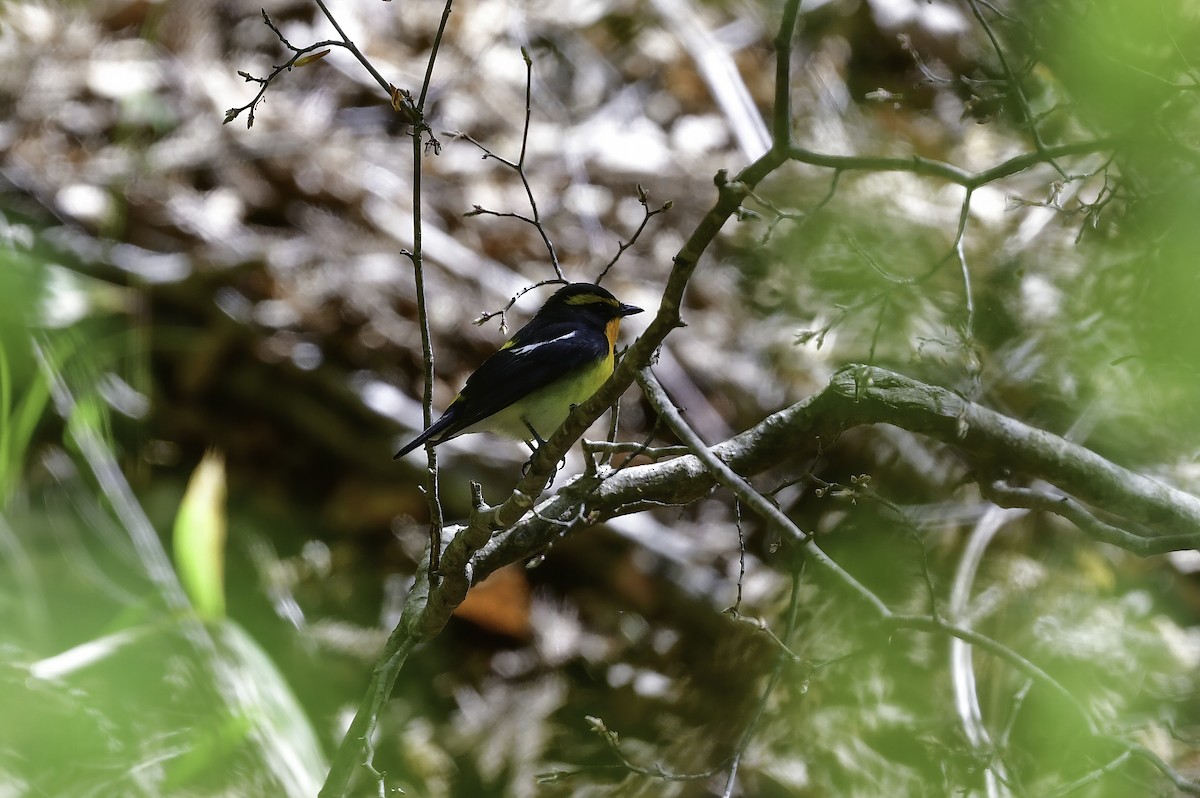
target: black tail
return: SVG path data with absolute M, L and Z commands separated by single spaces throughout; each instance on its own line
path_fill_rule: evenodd
M 394 455 L 393 460 L 398 459 L 425 443 L 432 438 L 443 432 L 452 425 L 455 415 L 451 408 L 412 441 L 405 445 Z M 440 443 L 440 439 L 434 443 Z

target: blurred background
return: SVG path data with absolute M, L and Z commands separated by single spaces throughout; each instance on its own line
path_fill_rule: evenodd
M 412 275 L 412 139 L 380 88 L 346 50 L 280 75 L 248 118 L 222 124 L 228 110 L 252 102 L 261 78 L 289 56 L 255 4 L 137 0 L 9 2 L 0 7 L 0 722 L 0 795 L 314 795 L 402 604 L 427 538 L 422 456 L 390 457 L 420 427 L 423 368 Z M 975 190 L 959 236 L 963 188 L 910 173 L 786 166 L 764 183 L 703 259 L 655 372 L 711 444 L 820 389 L 838 366 L 869 361 L 938 384 L 1192 492 L 1200 490 L 1197 121 L 1200 18 L 1189 2 L 804 0 L 793 61 L 796 142 L 823 154 L 935 158 L 974 172 L 1043 146 L 1100 142 Z M 449 627 L 408 661 L 380 725 L 374 759 L 390 787 L 425 796 L 722 795 L 736 753 L 736 796 L 995 794 L 998 772 L 1014 795 L 1168 795 L 1170 783 L 1140 760 L 1117 762 L 1052 696 L 981 652 L 972 665 L 984 736 L 957 703 L 963 653 L 938 636 L 876 638 L 821 574 L 802 572 L 798 555 L 718 492 L 691 505 L 628 516 L 565 538 L 535 562 L 507 567 L 474 590 Z M 649 321 L 676 252 L 715 198 L 714 173 L 739 170 L 768 147 L 777 5 L 723 0 L 487 0 L 455 5 L 434 69 L 427 115 L 441 148 L 423 159 L 423 239 L 436 359 L 435 411 L 506 337 L 499 317 L 471 324 L 553 270 L 538 231 L 502 213 L 530 214 L 522 181 L 456 132 L 511 160 L 521 149 L 528 49 L 534 65 L 526 173 L 567 278 L 592 281 L 643 221 L 639 184 L 659 214 L 604 280 L 618 297 L 652 312 L 626 320 L 627 342 Z M 1144 744 L 1187 775 L 1197 773 L 1200 590 L 1195 556 L 1137 558 L 1041 514 L 996 511 L 979 496 L 967 458 L 895 427 L 851 430 L 817 457 L 755 478 L 842 565 L 899 611 L 945 610 L 1020 651 L 1064 683 L 1113 735 Z M 431 2 L 329 0 L 340 25 L 389 82 L 418 90 L 443 6 Z M 439 448 L 446 519 L 466 516 L 472 479 L 497 501 L 518 481 L 525 447 L 480 434 Z M 271 0 L 263 11 L 298 48 L 336 34 L 308 0 Z M 672 443 L 633 390 L 623 400 L 619 438 Z M 772 636 L 722 611 L 740 601 L 799 657 L 783 667 Z M 509 332 L 524 323 L 554 287 L 526 293 L 507 314 Z M 623 765 L 589 717 L 619 733 Z M 797 620 L 786 622 L 796 573 Z M 574 453 L 556 483 L 582 467 Z

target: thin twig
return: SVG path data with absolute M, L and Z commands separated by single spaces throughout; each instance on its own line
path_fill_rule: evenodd
M 767 225 L 767 229 L 759 240 L 761 244 L 767 243 L 770 239 L 778 225 L 785 220 L 790 220 L 796 222 L 796 226 L 800 227 L 826 206 L 836 194 L 842 173 L 840 170 L 835 169 L 826 192 L 818 202 L 805 211 L 791 211 L 782 209 L 753 191 L 748 192 L 747 198 L 753 200 L 771 213 L 773 218 Z M 750 216 L 752 212 L 743 207 L 742 212 L 744 216 Z
M 883 618 L 891 614 L 881 600 L 846 571 L 814 543 L 810 534 L 802 531 L 774 504 L 714 454 L 684 420 L 650 370 L 644 369 L 638 373 L 638 382 L 648 400 L 673 433 L 681 440 L 712 474 L 716 481 L 733 492 L 735 496 L 767 521 L 777 526 L 789 537 L 801 545 L 810 556 L 824 568 L 830 571 L 863 602 L 869 605 Z
M 629 441 L 616 442 L 586 440 L 582 443 L 586 452 L 610 455 L 617 454 L 624 454 L 643 455 L 652 460 L 656 460 L 688 454 L 690 450 L 684 446 L 672 446 L 650 447 L 643 443 Z
M 422 184 L 424 149 L 422 139 L 426 125 L 414 125 L 411 132 L 413 165 L 412 196 L 413 249 L 408 254 L 413 266 L 424 368 L 423 423 L 428 428 L 433 420 L 433 392 L 436 372 L 431 329 L 429 324 L 427 296 L 424 277 L 422 212 L 423 202 Z M 429 513 L 429 536 L 430 542 L 429 569 L 431 584 L 436 587 L 441 571 L 442 529 L 444 522 L 440 500 L 437 455 L 434 446 L 426 446 L 427 464 L 425 492 Z M 425 102 L 436 58 L 454 0 L 446 0 L 444 9 L 428 60 L 425 78 L 416 110 L 423 119 Z M 322 9 L 328 17 L 330 12 L 321 4 Z
M 390 97 L 393 91 L 393 85 L 386 81 L 374 66 L 363 54 L 354 42 L 350 39 L 322 0 L 314 0 L 317 5 L 342 39 L 343 46 L 351 52 L 364 68 L 376 81 L 384 91 Z M 436 54 L 436 45 L 434 50 Z
M 928 550 L 923 541 L 920 530 L 907 511 L 897 503 L 882 496 L 871 487 L 871 476 L 867 474 L 852 476 L 850 485 L 828 482 L 809 472 L 805 478 L 818 486 L 815 493 L 818 498 L 825 496 L 855 504 L 860 499 L 867 500 L 884 508 L 900 523 L 906 534 L 918 548 L 921 555 L 921 572 L 929 604 L 929 614 L 937 614 L 937 592 L 929 565 Z
M 778 643 L 781 649 L 772 672 L 756 706 L 754 713 L 744 729 L 732 758 L 722 798 L 731 798 L 736 782 L 736 776 L 742 758 L 765 713 L 768 701 L 786 667 L 798 659 L 791 651 L 788 644 L 795 630 L 798 616 L 799 596 L 803 565 L 791 574 L 791 591 L 785 629 L 781 637 L 772 636 Z
M 621 407 L 619 402 L 611 407 L 610 414 L 609 425 L 605 442 L 609 444 L 615 443 L 620 429 L 621 413 L 620 411 Z M 584 446 L 585 455 L 586 453 L 585 462 L 589 468 L 597 465 L 597 464 Z M 611 464 L 612 452 L 605 454 L 603 460 L 603 464 L 607 466 Z
M 819 328 L 799 331 L 795 336 L 796 345 L 803 345 L 814 339 L 818 350 L 823 346 L 827 335 L 855 312 L 869 307 L 877 302 L 886 301 L 890 295 L 892 288 L 887 288 L 849 305 L 837 306 L 838 313 L 828 322 Z
M 602 269 L 594 282 L 599 285 L 626 250 L 632 247 L 637 241 L 646 227 L 650 219 L 657 215 L 670 210 L 673 206 L 673 201 L 669 200 L 656 209 L 650 209 L 647 191 L 639 184 L 637 190 L 638 201 L 643 208 L 643 217 L 638 227 L 627 242 L 618 242 L 618 250 L 611 259 Z
M 1120 750 L 1128 750 L 1132 755 L 1145 761 L 1165 776 L 1180 791 L 1189 795 L 1200 795 L 1200 782 L 1185 777 L 1167 763 L 1158 755 L 1143 745 L 1112 738 L 1106 739 Z
M 273 31 L 279 40 L 292 54 L 290 58 L 282 64 L 274 66 L 271 72 L 265 77 L 256 77 L 245 71 L 239 69 L 238 73 L 245 81 L 259 84 L 259 89 L 255 96 L 247 103 L 227 110 L 223 122 L 227 124 L 237 118 L 244 112 L 248 111 L 247 122 L 248 129 L 254 125 L 256 107 L 263 102 L 267 90 L 282 73 L 321 57 L 323 54 L 317 52 L 322 48 L 339 47 L 349 49 L 345 41 L 331 40 L 324 40 L 302 47 L 292 45 L 273 22 L 264 8 L 261 12 L 265 25 Z
M 423 638 L 412 632 L 412 614 L 417 605 L 411 604 L 414 594 L 428 595 L 440 586 L 443 518 L 440 502 L 437 457 L 432 445 L 427 449 L 428 465 L 425 492 L 430 514 L 430 552 L 428 569 L 423 581 L 419 572 L 417 582 L 372 674 L 371 683 L 341 744 L 320 794 L 321 798 L 340 798 L 347 794 L 355 766 L 362 765 L 377 778 L 381 793 L 387 790 L 382 776 L 373 766 L 370 740 L 380 712 L 408 655 Z M 453 0 L 446 0 L 444 13 L 432 47 L 420 100 L 413 109 L 409 93 L 398 90 L 384 79 L 346 35 L 322 0 L 315 1 L 353 53 L 389 96 L 394 109 L 415 115 L 411 132 L 413 161 L 413 249 L 406 253 L 413 265 L 425 374 L 423 416 L 426 427 L 431 423 L 435 363 L 428 317 L 423 265 L 422 186 L 423 136 L 428 132 L 423 108 L 436 56 Z M 450 556 L 456 553 L 453 540 L 447 550 Z M 465 594 L 465 589 L 455 580 L 452 586 Z
M 561 284 L 565 281 L 556 277 L 528 285 L 519 290 L 511 297 L 506 305 L 500 310 L 482 313 L 471 322 L 477 326 L 481 326 L 491 319 L 497 316 L 501 316 L 501 334 L 507 334 L 507 313 L 523 295 L 545 285 Z
M 944 162 L 919 156 L 905 158 L 877 156 L 850 156 L 825 154 L 794 146 L 787 149 L 788 158 L 806 164 L 845 171 L 908 172 L 921 176 L 937 178 L 973 189 L 1022 172 L 1032 167 L 1065 157 L 1107 151 L 1113 147 L 1116 141 L 1110 137 L 1069 143 L 1019 155 L 975 173 Z
M 963 346 L 967 352 L 967 372 L 972 384 L 972 390 L 969 398 L 975 399 L 982 391 L 980 358 L 975 354 L 974 328 L 975 320 L 975 307 L 970 268 L 965 249 L 965 235 L 973 189 L 967 188 L 961 207 L 953 246 L 953 250 L 959 263 L 962 277 L 966 310 L 966 317 L 963 327 Z
M 774 86 L 774 100 L 771 119 L 772 148 L 777 149 L 788 149 L 792 144 L 792 131 L 793 117 L 791 103 L 791 66 L 792 46 L 801 0 L 789 0 L 784 7 L 781 22 L 774 41 L 776 64 L 776 72 Z
M 424 113 L 432 79 L 433 70 L 444 35 L 452 9 L 452 0 L 446 0 L 438 28 L 431 46 L 431 50 L 427 62 L 425 74 L 417 103 L 417 108 Z
M 566 281 L 556 251 L 542 221 L 536 198 L 526 172 L 526 157 L 532 110 L 531 96 L 532 76 L 532 60 L 527 48 L 522 47 L 521 52 L 526 68 L 525 101 L 525 113 L 519 158 L 515 162 L 499 155 L 469 135 L 460 132 L 449 134 L 455 138 L 459 138 L 469 142 L 482 151 L 485 159 L 491 158 L 516 172 L 521 181 L 533 216 L 528 218 L 522 214 L 492 211 L 476 205 L 466 216 L 487 215 L 518 219 L 533 226 L 541 238 L 549 256 L 557 281 Z
M 734 605 L 726 612 L 739 615 L 743 598 L 743 583 L 745 574 L 746 550 L 745 535 L 743 525 L 741 503 L 734 499 L 734 519 L 738 542 L 739 564 L 739 571 L 736 586 L 736 595 Z
M 1116 757 L 1101 767 L 1090 772 L 1070 783 L 1048 794 L 1048 798 L 1060 798 L 1083 788 L 1098 781 L 1106 775 L 1116 770 L 1132 758 L 1133 752 L 1127 749 L 1123 751 Z
M 986 35 L 996 55 L 1009 87 L 1015 99 L 1027 128 L 1039 153 L 1045 154 L 1048 149 L 1042 138 L 1031 111 L 1018 77 L 1011 68 L 1003 49 L 990 25 L 979 8 L 979 0 L 968 0 L 968 4 L 974 16 Z M 1064 179 L 1067 175 L 1051 156 L 1047 161 Z
M 1200 547 L 1200 531 L 1156 536 L 1143 528 L 1135 533 L 1101 520 L 1074 498 L 1054 491 L 1047 486 L 1027 487 L 1010 486 L 1001 480 L 979 483 L 984 497 L 1002 507 L 1031 509 L 1055 514 L 1069 521 L 1093 539 L 1114 545 L 1143 557 L 1191 548 Z M 1136 529 L 1138 524 L 1129 524 Z
M 702 780 L 710 778 L 724 768 L 724 763 L 702 772 L 680 773 L 669 771 L 656 762 L 651 768 L 640 765 L 632 761 L 621 748 L 618 733 L 608 727 L 600 716 L 587 715 L 586 719 L 593 731 L 600 735 L 613 755 L 620 763 L 619 767 L 637 775 L 669 782 L 681 782 Z M 537 775 L 537 780 L 541 783 L 554 783 L 596 768 L 580 768 L 572 771 L 556 771 Z
M 964 290 L 964 298 L 967 310 L 967 317 L 964 327 L 964 336 L 970 342 L 973 338 L 975 307 L 971 282 L 970 270 L 965 251 L 965 233 L 969 212 L 972 190 L 968 189 L 961 205 L 957 227 L 953 244 L 953 249 L 960 265 L 963 278 Z
M 424 275 L 422 219 L 422 165 L 423 153 L 421 127 L 414 126 L 412 133 L 413 162 L 412 203 L 413 249 L 407 254 L 412 262 L 424 367 L 423 410 L 423 423 L 427 429 L 433 421 L 433 392 L 435 380 L 435 358 L 428 315 L 428 306 Z M 429 570 L 431 582 L 436 586 L 441 571 L 442 527 L 444 522 L 440 502 L 437 453 L 434 446 L 427 445 L 427 467 L 424 492 L 429 510 L 429 537 L 430 541 Z
M 998 533 L 1008 524 L 1022 517 L 1023 513 L 991 507 L 980 517 L 970 534 L 959 559 L 952 582 L 948 604 L 949 613 L 961 627 L 969 628 L 971 624 L 970 601 L 974 582 L 989 545 Z M 974 649 L 963 641 L 954 638 L 950 645 L 950 673 L 956 710 L 965 736 L 969 744 L 978 751 L 984 753 L 995 749 L 983 717 L 974 663 Z M 1006 762 L 1001 757 L 994 757 L 988 762 L 983 774 L 988 796 L 998 796 L 1003 785 L 1011 780 Z

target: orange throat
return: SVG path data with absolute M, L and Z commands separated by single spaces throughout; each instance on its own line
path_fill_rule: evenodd
M 612 357 L 619 332 L 620 324 L 620 317 L 609 320 L 606 324 L 605 329 L 605 333 L 608 340 L 609 348 L 609 357 Z

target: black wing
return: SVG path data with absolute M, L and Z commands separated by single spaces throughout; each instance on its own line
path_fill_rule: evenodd
M 608 353 L 608 340 L 603 332 L 586 328 L 576 323 L 565 322 L 540 325 L 534 330 L 523 328 L 515 334 L 508 344 L 490 357 L 470 376 L 451 408 L 458 408 L 453 426 L 456 430 L 470 426 L 506 408 L 525 396 L 548 385 L 572 372 L 606 357 Z
M 432 438 L 437 443 L 506 408 L 525 396 L 580 368 L 607 356 L 609 344 L 605 333 L 569 322 L 523 326 L 502 348 L 487 359 L 468 379 L 463 389 L 439 419 L 399 451 L 394 458 L 399 458 Z

